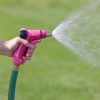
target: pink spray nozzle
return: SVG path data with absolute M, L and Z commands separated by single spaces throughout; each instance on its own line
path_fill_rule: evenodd
M 45 38 L 52 35 L 52 33 L 48 32 L 46 31 L 48 30 L 27 30 L 26 28 L 22 28 L 24 29 L 21 29 L 20 33 L 20 37 L 24 39 L 25 39 L 31 43 L 32 41 L 37 40 L 44 38 Z M 21 44 L 18 49 L 14 52 L 13 57 L 13 61 L 15 65 L 20 65 L 25 63 L 27 61 L 23 58 L 25 58 L 28 48 L 24 45 Z

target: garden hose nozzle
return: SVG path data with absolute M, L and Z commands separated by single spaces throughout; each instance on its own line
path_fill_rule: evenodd
M 52 33 L 47 31 L 48 30 L 29 30 L 25 28 L 22 28 L 20 31 L 20 37 L 24 39 L 25 39 L 31 43 L 32 41 L 37 40 L 51 36 L 52 36 Z M 27 61 L 23 59 L 26 55 L 28 48 L 25 46 L 21 44 L 18 49 L 14 52 L 13 59 L 14 66 L 15 65 L 20 65 L 25 63 Z

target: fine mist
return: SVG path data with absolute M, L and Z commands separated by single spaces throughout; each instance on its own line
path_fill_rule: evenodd
M 73 52 L 78 55 L 82 58 L 84 59 L 91 64 L 96 66 L 100 66 L 100 0 L 91 0 L 88 4 L 81 8 L 78 12 L 68 19 L 65 19 L 53 32 L 53 36 L 61 43 L 66 47 L 68 48 Z

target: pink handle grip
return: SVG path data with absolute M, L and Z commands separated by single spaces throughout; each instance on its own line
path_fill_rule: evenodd
M 23 64 L 25 63 L 24 59 L 26 51 L 28 48 L 25 46 L 21 44 L 14 53 L 13 56 L 13 61 L 14 65 L 18 65 Z
M 15 65 L 17 65 L 24 64 L 28 59 L 27 52 L 28 50 L 32 50 L 32 48 L 29 48 L 21 44 L 14 53 L 13 56 L 13 61 Z M 41 40 L 39 39 L 37 40 L 35 40 L 30 42 L 32 46 L 33 45 L 37 45 L 36 44 L 41 42 Z

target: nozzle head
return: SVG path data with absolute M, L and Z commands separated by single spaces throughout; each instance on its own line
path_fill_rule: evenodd
M 46 35 L 48 37 L 52 36 L 52 32 L 47 32 Z

